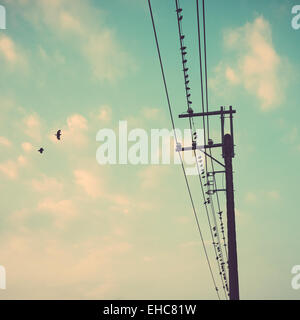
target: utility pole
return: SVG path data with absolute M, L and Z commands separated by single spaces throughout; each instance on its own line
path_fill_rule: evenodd
M 236 237 L 235 214 L 234 201 L 233 178 L 232 162 L 233 154 L 233 140 L 231 134 L 226 134 L 224 137 L 224 143 L 223 147 L 224 151 L 225 171 L 226 179 L 226 185 L 227 225 L 228 249 L 229 280 L 230 296 L 230 300 L 239 300 L 239 290 L 238 271 L 237 256 Z
M 203 152 L 217 164 L 223 166 L 224 170 L 222 171 L 206 172 L 207 176 L 225 172 L 226 180 L 226 197 L 227 219 L 228 254 L 229 284 L 229 294 L 230 300 L 239 300 L 239 291 L 238 270 L 237 253 L 236 236 L 235 213 L 234 200 L 233 177 L 232 160 L 234 156 L 234 146 L 233 123 L 233 114 L 237 112 L 230 106 L 228 111 L 221 107 L 220 111 L 216 111 L 197 113 L 192 112 L 179 115 L 179 118 L 207 117 L 211 116 L 220 115 L 221 121 L 221 143 L 209 143 L 204 145 L 204 152 L 203 150 L 203 146 L 183 147 L 179 149 L 182 151 L 193 150 L 198 149 Z M 222 148 L 222 155 L 224 159 L 224 164 L 219 161 L 207 153 L 207 149 L 216 148 L 220 147 Z M 225 121 L 228 117 L 230 121 L 230 133 L 225 133 Z M 213 193 L 221 190 L 212 190 Z

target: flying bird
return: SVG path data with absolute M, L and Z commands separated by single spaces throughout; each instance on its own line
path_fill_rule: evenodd
M 41 148 L 37 151 L 40 152 L 41 154 L 45 151 L 43 150 L 45 149 Z
M 61 130 L 58 130 L 56 134 L 55 135 L 59 141 L 61 138 Z

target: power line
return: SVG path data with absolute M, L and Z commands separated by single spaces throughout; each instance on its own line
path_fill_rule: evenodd
M 207 78 L 207 63 L 206 44 L 206 31 L 205 12 L 205 0 L 202 0 L 203 18 L 203 26 L 204 44 L 204 55 L 205 73 L 205 79 L 206 87 L 205 85 L 206 105 L 206 112 L 208 112 L 208 97 Z M 210 138 L 210 134 L 209 129 L 210 131 L 209 124 L 209 116 L 207 116 L 207 127 L 208 139 Z
M 207 156 L 210 158 L 211 168 L 211 172 L 209 172 L 209 165 L 206 159 L 207 178 L 206 181 L 208 198 L 215 224 L 216 236 L 218 240 L 217 244 L 217 248 L 220 253 L 218 258 L 222 259 L 222 275 L 226 281 L 226 272 L 224 268 L 223 250 L 221 244 L 213 201 L 215 192 L 216 194 L 219 211 L 218 213 L 220 218 L 221 230 L 223 237 L 224 247 L 228 264 L 229 284 L 230 290 L 228 290 L 228 286 L 226 282 L 226 289 L 229 293 L 230 300 L 239 300 L 239 295 L 238 272 L 236 242 L 235 217 L 233 184 L 232 169 L 232 159 L 234 156 L 233 125 L 232 116 L 235 112 L 231 106 L 229 111 L 224 110 L 222 106 L 220 111 L 209 112 L 208 86 L 207 55 L 206 27 L 205 14 L 205 0 L 202 1 L 204 48 L 204 78 L 205 90 L 203 88 L 203 81 L 201 82 L 201 96 L 203 102 L 204 91 L 205 93 L 206 111 L 201 113 L 189 113 L 180 115 L 179 118 L 189 118 L 190 128 L 192 123 L 194 127 L 193 118 L 199 116 L 206 119 L 207 145 L 204 146 L 204 150 L 209 149 L 209 154 L 199 148 Z M 218 193 L 217 183 L 213 161 L 215 161 L 225 168 L 226 178 L 226 189 L 221 191 L 226 191 L 227 223 L 228 247 L 228 255 L 226 246 L 223 222 Z M 222 143 L 216 144 L 210 138 L 209 115 L 221 115 L 221 121 Z M 201 80 L 203 80 L 201 40 L 199 9 L 199 1 L 197 0 L 197 18 L 198 30 L 199 52 L 200 70 Z M 212 152 L 212 147 L 222 147 L 222 155 L 225 161 L 225 165 L 213 157 Z M 224 114 L 230 113 L 230 134 L 224 134 Z M 182 148 L 182 150 L 197 150 L 197 143 L 190 148 Z M 210 189 L 211 185 L 215 189 Z
M 207 262 L 210 272 L 213 283 L 219 300 L 220 300 L 220 298 L 217 285 L 213 274 L 212 269 L 210 262 L 205 244 L 202 233 L 198 218 L 195 207 L 191 192 L 186 173 L 181 155 L 179 151 L 179 155 L 184 176 L 189 195 L 194 214 L 199 233 L 206 258 Z M 171 120 L 174 133 L 174 136 L 176 144 L 178 144 L 174 121 L 172 111 L 171 105 L 168 92 L 165 75 L 161 56 L 158 40 L 152 9 L 151 4 L 151 0 L 148 0 L 149 9 L 151 17 L 152 25 L 154 33 L 157 51 L 159 59 L 164 85 L 167 100 L 170 117 Z
M 205 195 L 202 181 L 199 166 L 197 159 L 197 155 L 194 149 L 194 156 L 196 160 L 196 164 L 200 186 L 201 191 L 204 202 L 208 223 L 211 236 L 217 264 L 219 273 L 224 291 L 226 300 L 228 297 L 226 291 L 226 287 L 227 281 L 226 277 L 227 276 L 223 277 L 223 272 L 221 271 L 223 266 L 222 264 L 223 260 L 223 256 L 221 253 L 221 259 L 219 259 L 219 253 L 218 255 L 219 248 L 219 244 L 215 243 L 214 236 L 215 232 L 213 232 L 213 228 L 217 228 L 212 226 L 207 206 L 207 201 L 205 201 Z M 186 54 L 187 49 L 184 45 L 184 40 L 185 36 L 182 31 L 183 17 L 183 10 L 179 4 L 179 0 L 175 0 L 177 16 L 178 27 L 178 31 L 181 53 L 184 79 L 186 88 L 186 80 L 188 76 L 188 69 L 186 65 L 187 61 L 183 53 L 183 49 Z M 193 118 L 189 118 L 192 142 L 194 139 L 194 135 L 196 132 L 194 123 Z M 186 89 L 187 111 L 189 113 L 194 113 L 190 106 L 192 103 L 190 100 L 190 95 Z M 214 212 L 213 204 L 211 203 L 215 226 L 217 225 L 215 217 Z M 202 92 L 202 102 L 203 100 L 203 90 Z M 217 233 L 218 241 L 219 243 L 219 238 Z
M 207 51 L 206 30 L 205 7 L 205 0 L 202 0 L 203 27 L 204 54 L 205 76 L 205 80 L 204 84 L 205 90 L 206 110 L 208 114 L 209 108 L 208 90 L 207 71 Z M 203 102 L 203 95 L 204 93 L 202 79 L 202 71 L 201 40 L 200 26 L 199 7 L 199 0 L 196 0 L 197 14 L 198 38 L 199 50 L 200 70 L 201 78 L 201 82 L 202 104 Z M 223 237 L 223 244 L 225 252 L 226 258 L 228 261 L 228 256 L 223 222 L 222 215 L 218 193 L 219 191 L 215 191 L 218 209 L 219 219 L 220 217 L 221 230 Z M 212 172 L 215 172 L 214 166 L 212 158 L 212 152 L 210 147 L 209 151 L 210 155 L 210 159 Z M 210 138 L 209 125 L 209 117 L 207 114 L 207 133 L 208 139 Z M 213 176 L 214 190 L 218 190 L 217 183 L 214 173 Z M 216 222 L 216 216 L 213 212 L 214 221 Z M 208 168 L 207 158 L 206 156 L 206 164 Z M 202 105 L 202 110 L 204 110 L 204 105 Z M 220 241 L 218 240 L 220 244 L 221 245 Z M 203 121 L 204 123 L 204 116 Z M 213 207 L 213 200 L 212 205 Z M 207 182 L 208 184 L 208 179 Z

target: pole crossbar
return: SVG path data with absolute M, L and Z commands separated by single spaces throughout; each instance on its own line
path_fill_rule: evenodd
M 189 118 L 205 116 L 222 115 L 229 114 L 231 115 L 237 112 L 235 111 L 237 110 L 225 110 L 221 111 L 221 110 L 219 111 L 214 111 L 206 112 L 194 113 L 196 112 L 190 113 L 184 113 L 179 115 L 179 118 Z

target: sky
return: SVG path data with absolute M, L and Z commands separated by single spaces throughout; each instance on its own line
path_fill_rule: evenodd
M 128 121 L 128 129 L 142 128 L 148 132 L 152 129 L 171 128 L 147 1 L 143 0 L 1 0 L 0 4 L 6 8 L 7 30 L 0 30 L 0 191 L 2 195 L 0 207 L 0 265 L 6 269 L 6 290 L 0 290 L 0 299 L 216 299 L 181 168 L 177 165 L 131 164 L 99 165 L 95 154 L 101 143 L 95 139 L 98 131 L 105 128 L 118 132 L 119 121 Z M 298 1 L 238 0 L 209 0 L 206 5 L 207 58 L 209 105 L 210 111 L 231 105 L 237 110 L 234 120 L 236 150 L 233 161 L 240 291 L 241 299 L 300 299 L 300 291 L 291 287 L 293 265 L 300 265 L 298 182 L 299 176 L 297 168 L 300 159 L 299 102 L 299 70 L 300 30 L 293 30 L 291 9 Z M 151 0 L 176 126 L 182 129 L 188 126 L 187 121 L 176 116 L 186 110 L 175 6 L 174 0 Z M 181 0 L 184 16 L 183 25 L 188 52 L 193 108 L 200 111 L 200 86 L 195 1 Z M 195 176 L 189 176 L 190 182 L 206 244 L 211 247 L 203 204 Z M 220 139 L 218 119 L 210 124 L 214 140 Z M 62 128 L 62 141 L 57 141 L 53 133 Z M 36 151 L 41 147 L 46 149 L 42 155 Z M 221 196 L 221 204 L 225 211 L 224 196 Z

